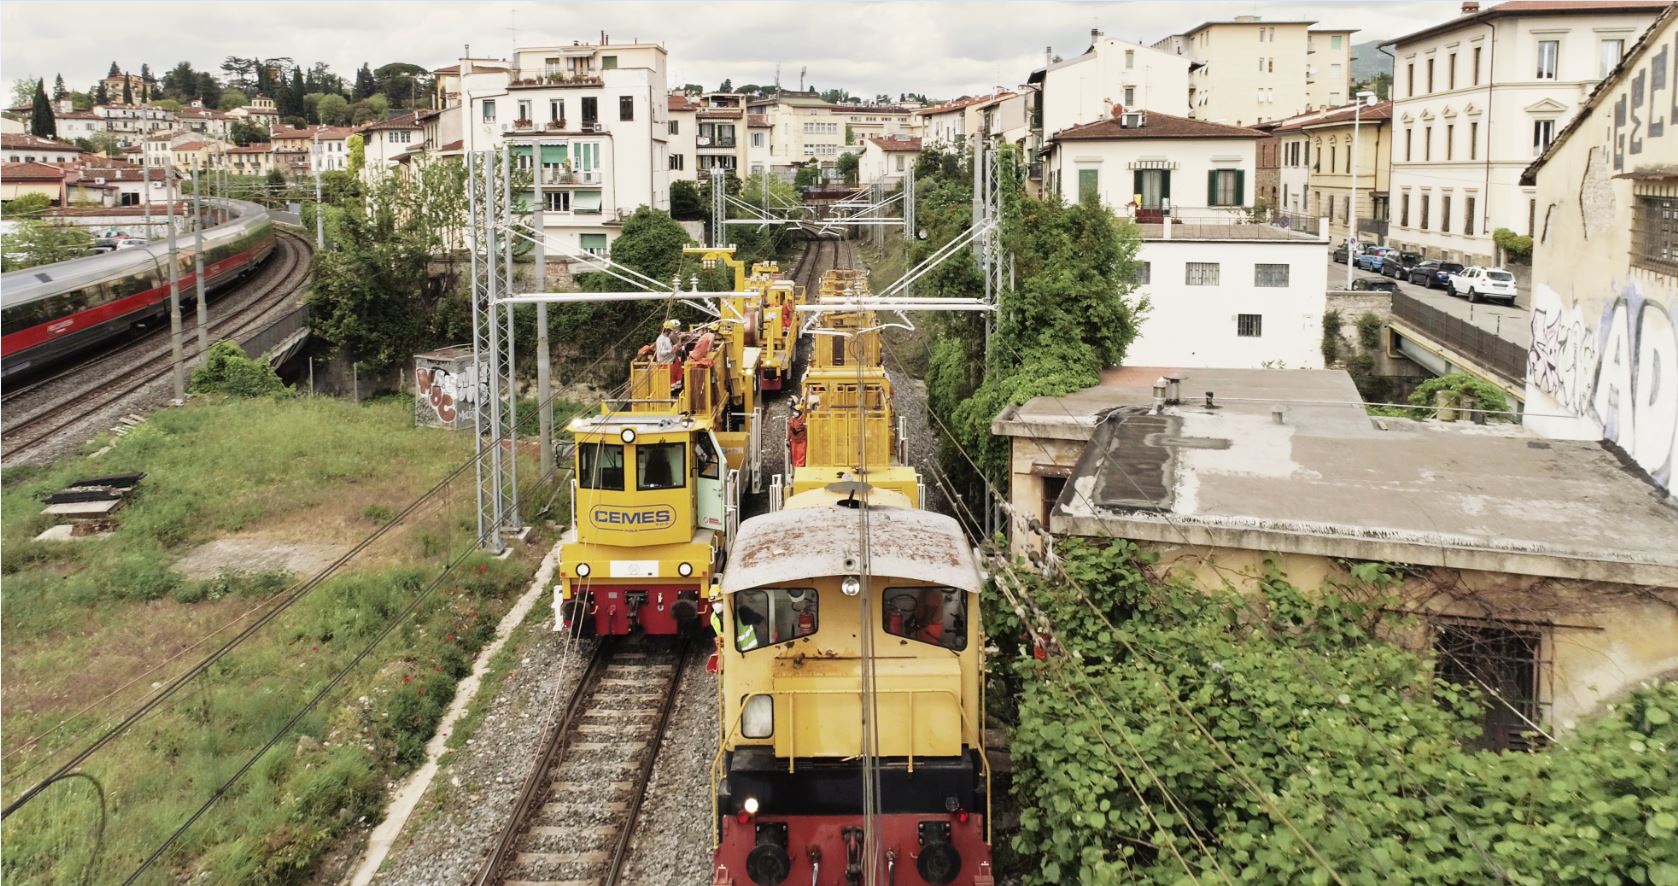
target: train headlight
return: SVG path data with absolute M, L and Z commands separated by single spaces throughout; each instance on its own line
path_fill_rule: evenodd
M 759 801 L 754 797 L 747 797 L 743 803 L 743 809 L 749 815 L 755 815 L 758 811 L 760 807 Z
M 630 444 L 634 442 L 636 438 L 636 432 L 631 428 L 624 428 L 619 435 L 623 443 Z
M 860 579 L 855 576 L 848 576 L 843 579 L 841 588 L 844 595 L 854 597 L 859 595 L 861 588 Z
M 741 729 L 743 737 L 755 739 L 769 738 L 773 733 L 774 708 L 772 696 L 759 694 L 750 698 L 744 706 L 741 717 Z
M 585 563 L 579 563 L 576 568 L 576 574 L 580 577 L 586 578 L 590 575 L 591 571 L 589 564 Z
M 693 572 L 693 568 L 691 564 L 687 562 L 683 562 L 678 565 L 677 570 L 678 574 L 682 577 L 687 577 L 691 576 Z

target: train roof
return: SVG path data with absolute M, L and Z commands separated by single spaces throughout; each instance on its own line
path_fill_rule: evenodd
M 860 568 L 859 511 L 853 507 L 836 506 L 784 510 L 752 518 L 740 524 L 721 587 L 725 593 L 792 581 L 857 574 Z M 982 582 L 969 544 L 954 518 L 928 511 L 906 508 L 873 507 L 868 510 L 869 571 L 872 576 L 930 582 L 977 593 Z
M 76 288 L 100 282 L 122 274 L 157 268 L 159 259 L 168 256 L 167 240 L 157 240 L 140 247 L 79 258 L 8 272 L 0 278 L 0 308 L 9 309 Z M 204 232 L 207 239 L 216 240 L 259 217 L 267 218 L 267 210 L 258 204 L 234 200 L 229 202 L 239 210 L 235 218 L 224 224 L 206 228 Z M 193 237 L 187 235 L 182 238 L 182 244 L 190 245 Z

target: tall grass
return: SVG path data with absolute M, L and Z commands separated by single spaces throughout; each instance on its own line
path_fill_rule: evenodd
M 158 413 L 98 461 L 83 459 L 8 475 L 0 507 L 5 554 L 0 619 L 6 638 L 4 796 L 12 799 L 151 691 L 215 644 L 205 646 L 108 700 L 104 694 L 289 585 L 297 577 L 234 569 L 210 580 L 189 581 L 172 568 L 179 557 L 201 541 L 242 533 L 352 544 L 384 523 L 471 453 L 469 437 L 411 426 L 411 405 L 395 399 L 364 406 L 302 398 L 201 405 Z M 468 470 L 435 504 L 420 511 L 86 762 L 87 777 L 58 783 L 4 822 L 1 872 L 8 881 L 40 883 L 120 882 L 437 577 L 443 564 L 470 545 L 475 528 L 473 474 Z M 299 882 L 347 829 L 379 814 L 385 782 L 415 765 L 458 681 L 531 571 L 530 556 L 499 560 L 474 555 L 446 579 L 351 677 L 291 731 L 148 872 L 146 882 Z M 43 523 L 34 496 L 82 476 L 141 470 L 148 475 L 110 537 L 66 544 L 32 542 Z

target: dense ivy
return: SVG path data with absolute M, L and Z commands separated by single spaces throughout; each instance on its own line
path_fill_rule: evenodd
M 1002 653 L 993 661 L 992 710 L 1017 722 L 1011 741 L 1021 828 L 1011 848 L 1028 883 L 1185 882 L 1188 878 L 1297 883 L 1330 883 L 1330 869 L 1346 883 L 1678 883 L 1678 683 L 1644 688 L 1566 736 L 1551 751 L 1500 754 L 1464 748 L 1478 729 L 1479 692 L 1434 679 L 1428 661 L 1383 638 L 1399 625 L 1381 597 L 1390 575 L 1366 563 L 1342 585 L 1307 598 L 1272 570 L 1256 597 L 1200 590 L 1150 577 L 1149 558 L 1127 541 L 1102 548 L 1070 542 L 1057 578 L 1008 574 L 1042 612 L 986 611 L 987 626 Z M 1026 621 L 1051 624 L 1056 649 L 1042 661 L 1033 656 Z

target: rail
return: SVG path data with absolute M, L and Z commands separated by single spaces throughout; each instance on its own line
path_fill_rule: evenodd
M 1392 314 L 1439 343 L 1463 354 L 1512 383 L 1524 383 L 1528 357 L 1527 349 L 1463 319 L 1452 315 L 1405 293 L 1393 293 L 1392 298 Z
M 267 326 L 246 337 L 242 337 L 240 343 L 247 355 L 256 356 L 266 355 L 272 350 L 309 326 L 310 310 L 308 304 L 303 304 L 278 318 Z

